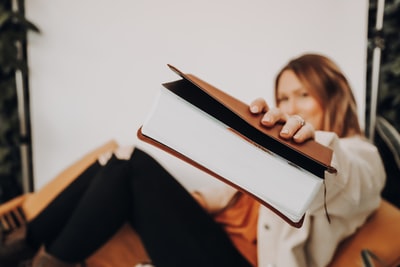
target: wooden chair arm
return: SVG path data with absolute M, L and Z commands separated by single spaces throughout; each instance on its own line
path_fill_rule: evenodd
M 0 216 L 2 216 L 6 213 L 11 212 L 9 211 L 16 208 L 22 206 L 22 204 L 28 196 L 30 194 L 26 194 L 19 196 L 8 201 L 0 205 Z
M 7 232 L 18 228 L 22 225 L 26 224 L 26 219 L 23 213 L 22 209 L 22 205 L 25 200 L 31 195 L 29 194 L 25 194 L 10 200 L 0 206 L 0 229 Z

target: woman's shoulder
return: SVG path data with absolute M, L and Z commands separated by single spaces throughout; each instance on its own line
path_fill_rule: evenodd
M 366 137 L 358 135 L 353 136 L 344 138 L 340 138 L 339 141 L 342 147 L 347 148 L 346 150 L 350 150 L 348 151 L 354 153 L 359 153 L 363 154 L 365 153 L 375 155 L 379 157 L 380 157 L 380 155 L 377 147 L 369 140 Z
M 362 150 L 367 149 L 371 149 L 375 151 L 377 150 L 376 146 L 369 140 L 364 136 L 362 135 L 355 135 L 348 137 L 341 138 L 337 136 L 338 135 L 332 132 L 320 131 L 316 131 L 315 136 L 315 140 L 320 143 L 326 146 L 331 147 L 335 147 L 335 145 L 340 145 L 348 148 L 351 147 L 357 148 Z
M 363 136 L 359 135 L 355 135 L 350 137 L 340 138 L 335 134 L 330 132 L 316 132 L 316 141 L 321 143 L 329 147 L 333 150 L 334 155 L 333 160 L 333 164 L 338 168 L 343 168 L 343 166 L 357 166 L 361 167 L 370 166 L 374 166 L 376 170 L 380 173 L 383 165 L 379 151 L 373 143 Z

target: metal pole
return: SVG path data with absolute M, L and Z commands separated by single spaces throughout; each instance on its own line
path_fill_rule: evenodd
M 381 61 L 381 50 L 383 49 L 384 41 L 381 35 L 383 26 L 384 8 L 385 4 L 385 0 L 378 0 L 377 7 L 376 21 L 375 30 L 375 34 L 373 42 L 374 45 L 372 63 L 371 87 L 370 110 L 370 114 L 369 119 L 370 117 L 368 136 L 371 141 L 375 140 L 374 139 L 376 120 L 377 106 L 377 102 L 379 86 L 380 67 Z
M 21 71 L 17 71 L 15 76 L 16 80 L 17 93 L 18 99 L 18 111 L 20 123 L 20 145 L 19 143 L 20 149 L 21 164 L 22 178 L 22 189 L 24 193 L 32 192 L 33 190 L 31 173 L 30 166 L 30 153 L 28 140 L 29 140 L 26 127 L 27 125 L 26 121 L 26 117 L 29 113 L 25 109 L 26 105 L 25 104 L 25 96 L 23 82 L 23 75 Z
M 21 70 L 17 70 L 15 74 L 16 87 L 18 102 L 18 114 L 20 125 L 20 145 L 21 166 L 22 180 L 22 189 L 24 193 L 32 192 L 34 189 L 33 181 L 32 162 L 31 158 L 30 127 L 29 97 L 29 89 L 27 83 L 27 79 L 26 75 Z M 12 10 L 18 12 L 24 13 L 24 7 L 23 0 L 12 0 Z M 19 59 L 26 58 L 26 44 L 22 42 L 18 42 L 17 44 L 18 54 Z

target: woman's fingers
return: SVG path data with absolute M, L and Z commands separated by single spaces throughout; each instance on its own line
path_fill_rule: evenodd
M 267 111 L 261 120 L 262 124 L 268 127 L 272 127 L 279 122 L 284 122 L 280 135 L 282 138 L 289 139 L 293 138 L 294 142 L 300 143 L 310 139 L 314 138 L 315 132 L 314 127 L 310 124 L 305 122 L 305 121 L 301 116 L 297 115 L 288 115 L 277 108 L 272 108 Z
M 297 115 L 293 115 L 291 116 L 287 116 L 286 121 L 281 131 L 280 135 L 284 138 L 288 139 L 293 138 L 294 141 L 300 143 L 305 141 L 308 139 L 314 138 L 314 134 L 315 132 L 313 126 L 310 124 L 305 122 L 305 121 L 301 116 Z
M 301 143 L 309 139 L 313 139 L 315 136 L 315 131 L 312 125 L 308 123 L 305 123 L 305 125 L 298 129 L 298 131 L 294 134 L 293 139 L 295 142 L 300 143 Z
M 261 120 L 261 123 L 266 126 L 272 126 L 279 122 L 283 122 L 287 121 L 287 115 L 283 113 L 280 109 L 276 108 L 271 108 L 265 113 Z
M 305 125 L 305 122 L 303 118 L 302 118 L 298 115 L 295 115 L 291 116 L 287 116 L 286 118 L 286 122 L 281 131 L 281 135 L 284 137 L 290 138 L 294 136 L 294 135 L 299 129 Z
M 250 110 L 253 114 L 257 114 L 265 112 L 269 109 L 268 105 L 264 99 L 262 98 L 258 98 L 251 102 L 250 106 Z
M 250 107 L 250 111 L 254 114 L 266 113 L 262 117 L 261 124 L 268 127 L 272 127 L 279 122 L 285 122 L 279 135 L 283 138 L 288 139 L 292 138 L 295 142 L 300 143 L 310 139 L 314 138 L 315 131 L 312 125 L 306 122 L 301 116 L 297 115 L 289 115 L 283 112 L 279 109 L 275 107 L 270 109 L 267 103 L 263 98 L 258 98 L 251 102 Z

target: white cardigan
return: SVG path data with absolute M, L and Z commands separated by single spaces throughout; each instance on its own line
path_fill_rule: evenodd
M 325 173 L 326 195 L 327 209 L 332 223 L 327 220 L 324 207 L 324 192 L 322 187 L 307 213 L 302 227 L 298 229 L 291 226 L 268 209 L 262 206 L 260 208 L 258 223 L 258 267 L 323 267 L 329 264 L 340 241 L 353 233 L 380 204 L 380 194 L 385 182 L 385 171 L 377 148 L 361 137 L 338 138 L 336 134 L 328 132 L 316 131 L 316 141 L 333 149 L 332 166 L 338 170 L 337 174 Z M 214 187 L 201 188 L 195 191 L 200 192 L 211 212 L 221 209 L 227 204 L 236 191 L 230 186 L 222 184 Z

